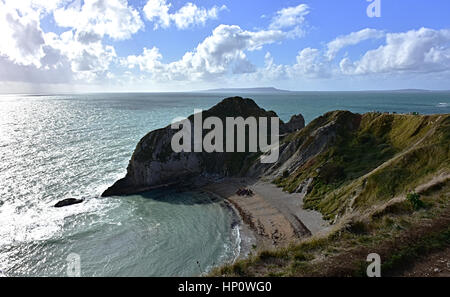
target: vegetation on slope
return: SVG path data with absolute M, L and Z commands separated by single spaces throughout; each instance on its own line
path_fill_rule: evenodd
M 283 141 L 295 143 L 298 150 L 309 150 L 314 144 L 316 131 L 333 125 L 335 134 L 325 149 L 305 160 L 290 163 L 298 166 L 289 168 L 278 174 L 274 182 L 288 192 L 298 191 L 307 180 L 313 180 L 304 199 L 305 207 L 317 210 L 333 223 L 332 230 L 324 234 L 311 237 L 299 243 L 293 243 L 287 247 L 257 252 L 249 258 L 214 270 L 212 275 L 239 276 L 364 276 L 367 265 L 366 258 L 369 253 L 377 253 L 382 256 L 382 275 L 398 275 L 417 260 L 429 254 L 450 247 L 450 115 L 399 115 L 376 113 L 358 115 L 342 111 L 335 111 L 318 118 L 302 130 L 287 136 Z
M 349 216 L 336 225 L 333 230 L 325 235 L 317 235 L 298 243 L 293 243 L 287 247 L 274 250 L 268 250 L 257 252 L 248 259 L 242 260 L 213 270 L 210 275 L 221 276 L 365 276 L 368 263 L 365 259 L 369 253 L 378 253 L 382 260 L 381 276 L 396 275 L 401 275 L 403 271 L 408 270 L 412 263 L 425 257 L 429 254 L 450 246 L 450 184 L 448 178 L 421 193 L 421 200 L 425 203 L 425 207 L 416 210 L 411 203 L 402 197 L 375 209 L 370 213 L 364 216 Z
M 377 113 L 363 114 L 358 128 L 354 130 L 346 130 L 338 131 L 335 143 L 324 152 L 313 157 L 287 177 L 280 176 L 274 182 L 288 191 L 292 192 L 303 182 L 309 178 L 314 178 L 311 189 L 305 198 L 305 206 L 320 211 L 326 219 L 334 219 L 338 215 L 344 215 L 348 209 L 365 209 L 376 203 L 388 200 L 413 188 L 435 173 L 449 168 L 450 120 L 450 115 L 417 116 L 409 115 L 393 115 Z

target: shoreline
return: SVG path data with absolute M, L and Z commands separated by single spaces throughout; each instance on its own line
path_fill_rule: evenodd
M 239 252 L 233 260 L 233 262 L 239 259 L 243 259 L 248 257 L 254 249 L 253 247 L 258 245 L 258 239 L 256 235 L 244 221 L 240 213 L 232 203 L 226 199 L 216 194 L 216 193 L 205 190 L 202 190 L 206 193 L 213 196 L 218 198 L 222 202 L 224 203 L 226 208 L 230 210 L 235 218 L 232 220 L 237 219 L 237 225 L 239 232 Z M 233 221 L 232 229 L 235 226 Z
M 225 178 L 218 181 L 211 182 L 200 187 L 200 190 L 218 197 L 226 203 L 240 219 L 241 244 L 239 256 L 234 260 L 246 258 L 253 250 L 257 251 L 286 246 L 290 243 L 302 240 L 329 227 L 328 223 L 322 219 L 322 215 L 317 212 L 302 209 L 303 202 L 300 194 L 292 194 L 284 192 L 272 184 L 257 179 L 239 178 Z M 250 188 L 254 192 L 254 196 L 239 196 L 235 194 L 238 188 Z

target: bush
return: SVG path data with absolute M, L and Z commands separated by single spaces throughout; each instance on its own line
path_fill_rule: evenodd
M 416 193 L 409 193 L 406 198 L 411 204 L 414 210 L 418 210 L 424 207 L 424 203 L 421 199 L 420 201 L 420 195 Z

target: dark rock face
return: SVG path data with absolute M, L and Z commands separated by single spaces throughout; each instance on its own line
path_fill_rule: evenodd
M 304 117 L 300 114 L 292 116 L 288 123 L 286 123 L 286 128 L 288 133 L 300 130 L 304 128 L 305 126 L 305 122 Z
M 217 176 L 221 177 L 230 176 L 244 176 L 251 163 L 258 159 L 258 153 L 244 152 L 240 153 L 215 152 L 211 153 L 201 152 L 188 152 L 174 153 L 171 147 L 171 141 L 174 134 L 178 132 L 169 126 L 153 131 L 143 137 L 137 145 L 127 168 L 127 174 L 104 192 L 102 196 L 124 195 L 140 192 L 163 185 L 186 182 L 193 178 L 201 176 Z M 219 117 L 224 124 L 224 136 L 223 145 L 226 146 L 226 129 L 225 124 L 227 116 L 234 118 L 241 117 L 245 118 L 254 117 L 259 121 L 260 117 L 270 118 L 277 117 L 276 112 L 263 110 L 251 99 L 244 99 L 240 97 L 231 97 L 225 99 L 210 109 L 202 112 L 203 121 L 209 117 Z M 279 126 L 280 134 L 291 132 L 302 127 L 303 116 L 299 115 L 294 118 L 289 126 L 280 120 Z M 194 115 L 190 115 L 189 119 L 193 138 L 194 131 L 193 127 Z M 246 148 L 248 144 L 248 131 L 246 131 Z M 203 137 L 210 131 L 203 130 Z M 272 130 L 268 121 L 268 133 Z
M 81 203 L 85 200 L 81 199 L 72 198 L 69 198 L 62 200 L 55 204 L 54 207 L 60 208 L 58 207 L 63 207 L 75 204 Z
M 293 132 L 286 137 L 290 140 L 280 142 L 280 154 L 277 162 L 273 164 L 262 164 L 255 161 L 246 174 L 253 177 L 259 177 L 263 176 L 268 179 L 272 179 L 282 176 L 285 172 L 289 175 L 305 164 L 314 157 L 324 152 L 333 145 L 339 136 L 346 132 L 355 130 L 359 125 L 360 115 L 345 111 L 334 111 L 326 114 L 316 119 L 310 123 L 304 128 L 297 132 Z

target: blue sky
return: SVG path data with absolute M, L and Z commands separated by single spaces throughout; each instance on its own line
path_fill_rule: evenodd
M 58 0 L 50 1 L 38 0 L 22 1 L 0 0 L 0 36 L 4 41 L 0 46 L 0 92 L 85 91 L 182 91 L 221 87 L 236 87 L 271 86 L 294 90 L 347 90 L 412 88 L 449 89 L 450 69 L 450 1 L 372 0 L 381 3 L 381 17 L 369 17 L 366 11 L 371 2 L 364 0 L 333 1 L 329 0 L 280 1 L 262 0 L 185 1 L 171 0 Z

